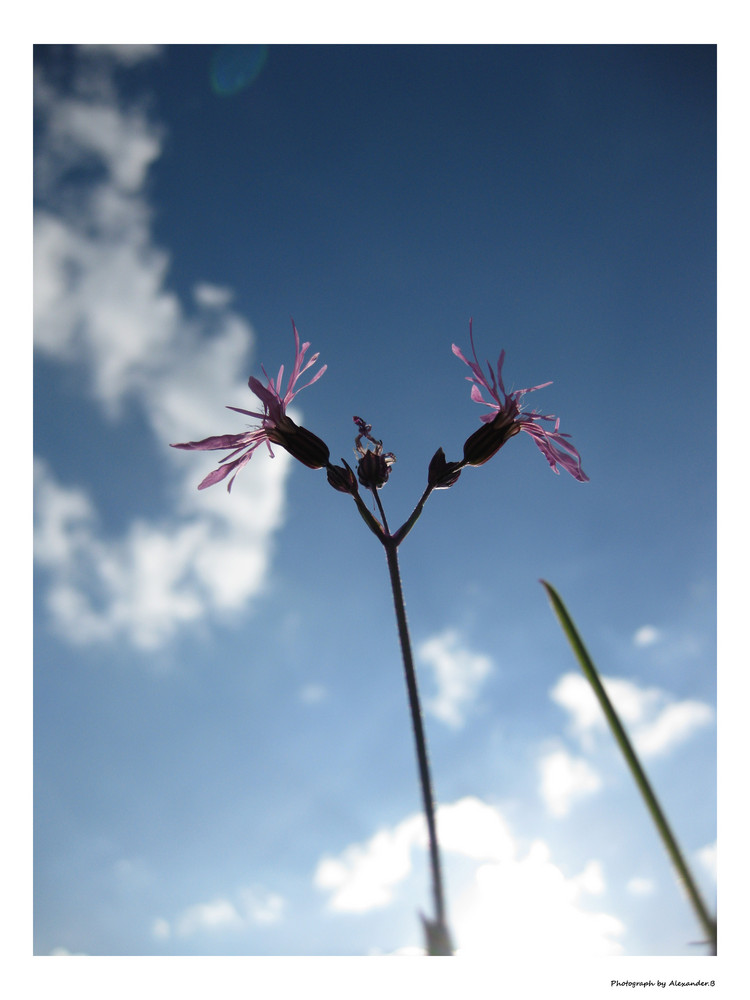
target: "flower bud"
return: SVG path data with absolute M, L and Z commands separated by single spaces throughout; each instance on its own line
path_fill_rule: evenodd
M 460 475 L 460 463 L 454 462 L 447 462 L 442 447 L 438 449 L 430 462 L 428 470 L 428 485 L 434 488 L 439 489 L 449 488 L 457 481 Z
M 344 461 L 344 467 L 331 465 L 327 465 L 327 478 L 330 485 L 335 489 L 341 492 L 349 493 L 353 495 L 359 492 L 356 478 L 353 471 L 348 464 Z
M 394 460 L 391 456 L 369 450 L 364 452 L 358 463 L 357 470 L 359 482 L 363 487 L 380 489 L 387 482 L 390 471 L 390 466 Z
M 383 443 L 372 436 L 372 426 L 366 423 L 363 418 L 354 415 L 353 419 L 358 429 L 358 433 L 355 439 L 355 450 L 361 456 L 357 467 L 359 482 L 368 489 L 380 489 L 388 480 L 391 465 L 397 460 L 393 453 L 383 453 Z M 363 438 L 367 440 L 375 447 L 368 451 L 362 443 Z
M 520 432 L 521 428 L 511 415 L 500 411 L 491 422 L 485 423 L 465 441 L 463 465 L 480 466 L 489 460 L 506 442 L 511 437 Z

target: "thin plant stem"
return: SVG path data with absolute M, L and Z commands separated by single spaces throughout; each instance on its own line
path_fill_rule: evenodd
M 404 665 L 411 717 L 415 741 L 425 815 L 427 823 L 435 914 L 435 922 L 424 921 L 427 933 L 430 954 L 453 955 L 446 923 L 443 887 L 435 817 L 435 810 L 429 764 L 416 677 L 408 628 L 397 553 L 397 544 L 390 535 L 382 539 L 385 548 L 393 595 L 396 618 Z
M 385 513 L 378 491 L 375 487 L 371 487 L 371 491 L 373 495 L 382 519 L 382 524 L 385 531 L 386 538 L 390 535 L 390 531 Z
M 715 955 L 717 947 L 717 921 L 711 917 L 667 820 L 623 726 L 608 696 L 597 671 L 564 604 L 552 586 L 542 580 L 554 610 L 588 681 L 591 685 L 603 710 L 615 738 L 624 756 L 668 854 L 675 868 Z
M 423 510 L 424 504 L 432 491 L 434 487 L 432 485 L 428 485 L 412 513 L 405 523 L 394 533 L 393 538 L 395 544 L 399 545 L 403 540 L 416 522 Z

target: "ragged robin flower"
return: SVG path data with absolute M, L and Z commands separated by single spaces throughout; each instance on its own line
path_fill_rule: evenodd
M 488 362 L 489 380 L 485 375 L 479 363 L 473 339 L 472 325 L 470 320 L 470 338 L 474 361 L 468 360 L 457 345 L 452 345 L 453 353 L 471 369 L 473 375 L 466 378 L 472 383 L 471 399 L 488 407 L 494 412 L 480 416 L 483 426 L 468 438 L 464 446 L 464 458 L 460 466 L 470 465 L 477 466 L 489 460 L 509 438 L 523 431 L 529 434 L 542 452 L 555 473 L 559 474 L 558 464 L 579 481 L 587 482 L 589 478 L 582 470 L 580 454 L 569 440 L 569 435 L 559 431 L 559 418 L 534 411 L 523 411 L 522 399 L 525 394 L 549 386 L 551 382 L 507 393 L 502 378 L 502 369 L 506 351 L 501 351 L 495 373 Z M 546 428 L 542 422 L 555 422 L 552 429 Z M 486 400 L 482 393 L 484 388 L 492 399 Z
M 251 458 L 254 451 L 265 441 L 272 458 L 273 454 L 272 443 L 282 447 L 308 467 L 315 469 L 327 466 L 329 461 L 329 449 L 322 440 L 303 427 L 297 425 L 286 414 L 286 408 L 299 392 L 319 379 L 327 369 L 325 364 L 305 385 L 295 388 L 301 376 L 317 362 L 319 355 L 315 354 L 305 363 L 304 359 L 310 343 L 301 344 L 298 332 L 293 322 L 295 342 L 295 361 L 287 383 L 286 390 L 282 397 L 283 364 L 275 381 L 262 369 L 268 384 L 264 386 L 259 380 L 251 376 L 248 383 L 251 390 L 263 403 L 263 413 L 230 406 L 226 408 L 260 420 L 262 426 L 240 433 L 209 437 L 200 441 L 171 445 L 176 448 L 187 450 L 220 450 L 231 449 L 231 453 L 223 459 L 218 468 L 205 477 L 198 487 L 199 491 L 220 482 L 232 473 L 227 488 L 229 492 L 237 474 Z

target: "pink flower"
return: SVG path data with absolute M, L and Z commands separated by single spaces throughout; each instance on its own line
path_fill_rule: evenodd
M 554 472 L 559 475 L 558 464 L 579 481 L 586 482 L 590 479 L 581 469 L 581 458 L 577 450 L 568 440 L 569 435 L 559 431 L 559 418 L 534 411 L 526 412 L 522 410 L 522 398 L 525 394 L 549 386 L 551 382 L 507 393 L 502 378 L 502 368 L 506 353 L 502 350 L 497 363 L 497 376 L 488 362 L 489 379 L 484 375 L 478 360 L 473 339 L 472 324 L 470 320 L 470 337 L 474 361 L 468 360 L 457 345 L 452 345 L 453 353 L 471 369 L 473 375 L 466 378 L 472 383 L 471 399 L 488 407 L 494 412 L 481 415 L 483 426 L 465 442 L 463 464 L 480 465 L 489 459 L 508 439 L 521 431 L 528 433 L 545 456 Z M 554 422 L 553 429 L 547 429 L 542 422 Z M 481 390 L 486 390 L 491 399 L 485 399 Z
M 324 442 L 306 429 L 295 424 L 286 414 L 286 407 L 299 392 L 319 379 L 328 368 L 325 364 L 305 385 L 295 388 L 300 376 L 317 362 L 319 354 L 314 354 L 307 363 L 303 363 L 310 343 L 300 344 L 299 334 L 293 321 L 295 344 L 295 360 L 285 393 L 281 396 L 284 365 L 280 367 L 276 381 L 272 380 L 263 368 L 268 385 L 264 386 L 259 380 L 251 376 L 248 383 L 251 390 L 263 403 L 264 413 L 228 406 L 232 410 L 260 420 L 261 426 L 243 433 L 214 436 L 195 442 L 170 445 L 185 450 L 216 450 L 231 449 L 231 453 L 223 459 L 219 467 L 208 475 L 198 486 L 199 491 L 213 485 L 233 473 L 227 487 L 229 492 L 237 474 L 251 458 L 255 449 L 265 442 L 273 458 L 272 443 L 282 447 L 310 468 L 322 468 L 328 464 L 329 451 Z

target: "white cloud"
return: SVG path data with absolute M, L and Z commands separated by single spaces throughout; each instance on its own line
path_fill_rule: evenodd
M 94 507 L 84 492 L 78 488 L 61 488 L 50 476 L 46 462 L 37 459 L 34 463 L 34 479 L 38 490 L 35 500 L 37 524 L 34 540 L 34 557 L 39 564 L 46 567 L 68 566 L 75 560 L 77 550 L 88 541 L 95 526 L 96 518 Z
M 331 909 L 347 912 L 363 912 L 388 905 L 393 901 L 395 887 L 409 875 L 412 869 L 412 852 L 414 848 L 427 849 L 426 825 L 422 813 L 408 817 L 394 828 L 379 830 L 367 843 L 351 845 L 337 857 L 325 857 L 318 863 L 313 882 L 318 888 L 333 892 L 328 904 Z M 475 860 L 509 861 L 514 853 L 513 837 L 502 815 L 492 807 L 473 797 L 468 797 L 452 804 L 440 805 L 435 813 L 441 850 L 453 852 Z
M 623 949 L 618 940 L 625 931 L 624 924 L 613 915 L 588 909 L 585 897 L 591 893 L 587 882 L 593 882 L 597 895 L 602 889 L 599 879 L 593 880 L 590 873 L 597 869 L 586 868 L 581 876 L 568 877 L 552 862 L 549 848 L 541 841 L 535 841 L 526 855 L 511 865 L 483 864 L 475 872 L 474 885 L 463 901 L 456 920 L 459 955 L 497 955 L 499 946 L 516 960 L 537 962 L 542 953 L 547 961 L 577 957 L 620 954 Z
M 199 305 L 208 308 L 224 308 L 230 305 L 234 297 L 233 291 L 229 288 L 221 287 L 205 282 L 201 282 L 196 285 L 193 290 L 193 294 L 196 301 Z
M 137 109 L 120 107 L 111 72 L 115 61 L 127 64 L 156 54 L 154 47 L 88 47 L 73 92 L 62 96 L 40 75 L 36 81 L 35 97 L 41 128 L 36 147 L 36 192 L 41 205 L 35 216 L 35 342 L 37 351 L 55 364 L 75 365 L 87 373 L 92 398 L 112 420 L 117 418 L 126 399 L 139 405 L 164 457 L 165 474 L 173 476 L 175 508 L 156 524 L 137 519 L 118 537 L 109 537 L 89 493 L 78 484 L 60 482 L 49 463 L 36 464 L 36 559 L 50 574 L 45 603 L 60 634 L 77 643 L 108 642 L 123 638 L 144 649 L 154 649 L 168 640 L 180 626 L 209 614 L 240 610 L 261 590 L 267 572 L 273 534 L 281 525 L 289 456 L 280 450 L 273 462 L 260 452 L 243 472 L 241 487 L 229 499 L 223 487 L 198 493 L 196 485 L 218 462 L 217 454 L 175 452 L 168 444 L 244 428 L 245 421 L 224 409 L 226 404 L 250 405 L 248 355 L 253 337 L 249 325 L 229 308 L 231 291 L 200 282 L 194 291 L 198 305 L 212 307 L 190 316 L 166 283 L 170 257 L 153 243 L 144 186 L 148 169 L 161 152 L 161 132 Z
M 106 56 L 127 66 L 133 65 L 141 61 L 158 56 L 162 50 L 162 46 L 154 44 L 90 44 L 79 46 L 82 50 L 94 55 Z
M 152 924 L 152 935 L 158 940 L 167 940 L 171 935 L 171 928 L 169 922 L 163 918 L 156 918 Z
M 602 682 L 638 753 L 645 758 L 665 754 L 686 740 L 698 729 L 710 723 L 713 718 L 713 710 L 707 704 L 693 700 L 675 701 L 665 692 L 657 688 L 642 688 L 633 682 L 620 678 L 604 677 Z M 587 680 L 580 674 L 569 673 L 561 677 L 550 693 L 551 698 L 571 715 L 571 731 L 585 750 L 592 750 L 595 744 L 595 737 L 608 729 L 604 715 Z
M 501 811 L 477 798 L 469 797 L 437 808 L 437 826 L 446 868 L 458 856 L 476 863 L 452 887 L 451 927 L 460 955 L 496 954 L 499 941 L 507 953 L 536 960 L 540 953 L 553 956 L 567 954 L 615 954 L 622 950 L 617 940 L 625 928 L 613 915 L 588 911 L 585 898 L 605 892 L 604 872 L 598 860 L 589 861 L 581 873 L 569 878 L 552 862 L 547 845 L 537 840 L 524 855 Z M 413 851 L 426 851 L 426 832 L 422 815 L 411 815 L 390 829 L 379 830 L 368 842 L 348 846 L 339 856 L 322 858 L 313 877 L 318 888 L 330 893 L 329 908 L 345 912 L 364 912 L 389 905 L 411 872 Z
M 86 200 L 69 219 L 61 210 L 39 209 L 34 218 L 34 286 L 35 348 L 57 362 L 77 363 L 86 367 L 93 395 L 111 417 L 118 414 L 124 397 L 139 390 L 149 391 L 152 378 L 165 377 L 182 340 L 183 351 L 191 348 L 196 337 L 186 324 L 177 298 L 164 287 L 169 262 L 166 254 L 151 245 L 147 209 L 140 196 L 120 188 L 112 177 L 108 186 L 87 191 Z
M 672 748 L 688 739 L 694 731 L 710 723 L 714 717 L 712 709 L 705 703 L 691 700 L 666 705 L 655 719 L 640 726 L 634 734 L 635 749 L 646 758 L 668 753 Z
M 510 827 L 498 809 L 474 797 L 466 797 L 452 804 L 446 804 L 438 806 L 436 819 L 439 841 L 443 849 L 471 859 L 506 863 L 512 860 L 515 852 L 515 843 Z M 422 830 L 423 842 L 426 846 L 426 831 Z
M 108 642 L 124 638 L 140 649 L 152 650 L 164 644 L 181 625 L 198 620 L 210 612 L 229 613 L 239 610 L 262 589 L 270 554 L 270 533 L 280 522 L 284 468 L 282 462 L 271 463 L 279 478 L 245 476 L 243 499 L 226 510 L 232 516 L 212 516 L 212 506 L 174 524 L 153 525 L 141 520 L 133 522 L 121 538 L 105 539 L 90 501 L 80 489 L 64 487 L 55 479 L 45 462 L 36 460 L 36 558 L 50 572 L 46 603 L 56 629 L 72 643 Z M 244 525 L 238 517 L 256 495 L 259 503 Z
M 602 786 L 602 778 L 585 759 L 572 757 L 563 747 L 544 753 L 540 758 L 538 764 L 540 775 L 540 793 L 551 815 L 562 818 L 569 813 L 573 803 L 589 796 L 600 790 Z
M 633 895 L 638 896 L 647 896 L 652 894 L 655 890 L 655 883 L 650 879 L 636 876 L 630 879 L 626 885 L 626 890 Z
M 167 940 L 174 934 L 181 937 L 187 937 L 204 932 L 217 932 L 240 929 L 249 925 L 270 925 L 280 922 L 286 908 L 286 900 L 279 894 L 255 886 L 248 888 L 241 888 L 236 892 L 236 903 L 225 896 L 216 898 L 210 902 L 194 904 L 181 911 L 171 923 L 163 917 L 156 918 L 151 925 L 152 936 L 158 940 Z
M 463 645 L 457 631 L 449 629 L 421 643 L 417 649 L 417 659 L 432 669 L 437 695 L 424 703 L 426 711 L 450 726 L 456 728 L 464 724 L 466 712 L 477 696 L 481 685 L 492 670 L 491 660 L 485 655 L 472 652 Z
M 391 830 L 385 829 L 379 831 L 364 845 L 352 845 L 346 848 L 338 858 L 325 857 L 319 862 L 314 875 L 314 885 L 332 893 L 329 903 L 331 909 L 346 912 L 364 912 L 387 905 L 392 902 L 394 887 L 404 880 L 412 869 L 411 850 L 422 838 L 424 822 L 422 816 L 410 816 Z
M 242 920 L 234 905 L 228 900 L 221 897 L 208 903 L 196 904 L 187 908 L 179 917 L 176 923 L 176 932 L 181 936 L 190 936 L 200 931 L 224 929 L 241 925 Z
M 698 850 L 696 854 L 698 861 L 715 882 L 717 878 L 717 844 L 714 842 Z
M 580 874 L 574 877 L 575 883 L 585 892 L 591 895 L 602 895 L 606 889 L 604 874 L 601 863 L 596 860 L 590 860 L 586 865 Z
M 661 632 L 653 626 L 649 625 L 644 625 L 637 630 L 633 636 L 633 643 L 638 647 L 643 647 L 651 645 L 657 642 L 661 639 Z
M 268 892 L 257 887 L 242 889 L 239 894 L 241 899 L 242 909 L 245 915 L 245 919 L 256 924 L 268 925 L 280 922 L 286 909 L 286 900 L 277 893 Z

